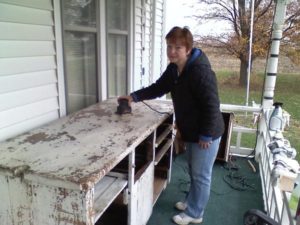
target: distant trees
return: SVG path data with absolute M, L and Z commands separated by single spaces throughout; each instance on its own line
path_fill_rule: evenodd
M 239 82 L 241 86 L 245 86 L 247 81 L 247 72 L 249 53 L 249 44 L 251 17 L 251 8 L 252 0 L 197 0 L 199 5 L 205 5 L 205 12 L 197 15 L 193 15 L 200 24 L 204 23 L 209 20 L 222 21 L 229 24 L 232 30 L 226 33 L 203 36 L 199 36 L 198 41 L 206 46 L 219 48 L 225 50 L 230 54 L 240 59 L 240 77 Z M 271 42 L 270 38 L 274 13 L 275 4 L 274 0 L 255 0 L 254 7 L 254 15 L 253 40 L 251 61 L 256 60 L 254 59 L 263 55 L 265 58 Z M 297 0 L 292 0 L 287 7 L 287 12 L 283 35 L 283 39 L 281 44 L 285 46 L 280 48 L 296 63 L 300 63 L 300 4 Z

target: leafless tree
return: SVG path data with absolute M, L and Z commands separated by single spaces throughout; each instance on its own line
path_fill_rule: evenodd
M 228 32 L 203 36 L 200 35 L 196 36 L 199 43 L 211 47 L 217 48 L 223 50 L 236 57 L 240 60 L 240 75 L 239 82 L 241 86 L 245 86 L 247 81 L 247 73 L 249 53 L 249 44 L 251 17 L 251 8 L 252 0 L 198 0 L 199 5 L 205 5 L 206 10 L 204 13 L 193 15 L 200 25 L 210 20 L 221 21 L 229 24 L 232 29 Z M 274 0 L 255 0 L 254 5 L 253 36 L 252 53 L 251 62 L 261 56 L 266 57 L 270 44 L 270 39 L 272 28 L 272 24 L 274 13 L 275 4 Z M 300 2 L 293 0 L 288 4 L 282 43 L 285 47 L 284 49 L 287 55 L 295 62 L 299 63 L 300 47 Z

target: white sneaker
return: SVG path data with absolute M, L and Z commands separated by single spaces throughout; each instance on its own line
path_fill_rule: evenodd
M 173 220 L 176 224 L 181 225 L 188 225 L 190 223 L 199 224 L 197 223 L 202 223 L 203 218 L 193 218 L 189 216 L 184 213 L 180 213 L 180 214 L 173 216 Z
M 187 208 L 187 204 L 183 202 L 179 202 L 181 201 L 178 202 L 175 204 L 175 208 L 181 211 L 183 211 Z

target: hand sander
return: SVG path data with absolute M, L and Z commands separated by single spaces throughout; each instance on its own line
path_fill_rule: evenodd
M 119 106 L 118 104 L 116 114 L 120 114 L 119 115 L 131 113 L 132 111 L 131 107 L 129 105 L 128 99 L 120 99 L 118 100 Z

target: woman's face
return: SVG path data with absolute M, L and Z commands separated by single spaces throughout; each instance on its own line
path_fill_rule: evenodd
M 188 58 L 190 51 L 188 51 L 186 47 L 182 42 L 182 41 L 172 41 L 167 40 L 167 56 L 170 62 L 173 63 L 177 64 L 177 66 L 184 66 Z

